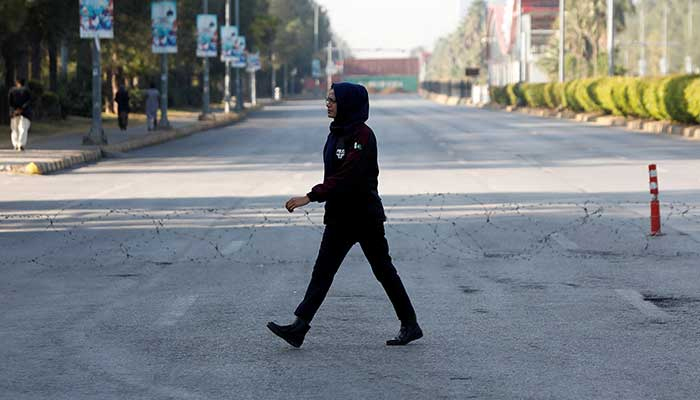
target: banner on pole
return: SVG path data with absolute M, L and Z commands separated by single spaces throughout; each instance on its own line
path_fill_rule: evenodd
M 249 53 L 247 59 L 247 65 L 246 70 L 249 72 L 254 72 L 260 70 L 261 68 L 260 53 L 258 52 L 256 53 Z
M 217 17 L 215 14 L 199 14 L 197 17 L 197 34 L 198 32 L 196 57 L 216 57 L 218 50 L 218 40 Z
M 221 57 L 222 61 L 233 61 L 236 56 L 235 48 L 238 35 L 238 30 L 237 26 L 221 26 Z
M 235 68 L 245 68 L 247 64 L 246 63 L 246 51 L 245 53 L 246 45 L 246 38 L 243 36 L 237 36 L 234 45 L 234 55 L 232 61 L 231 66 Z
M 158 54 L 177 53 L 177 8 L 176 1 L 152 1 L 151 6 L 152 30 L 152 52 Z
M 113 29 L 114 13 L 113 0 L 79 0 L 80 28 L 80 38 L 84 38 L 113 39 L 114 35 Z
M 315 78 L 319 78 L 322 76 L 321 69 L 321 61 L 318 59 L 313 59 L 312 62 L 312 77 Z

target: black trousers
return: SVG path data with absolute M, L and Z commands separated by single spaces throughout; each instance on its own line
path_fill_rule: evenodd
M 319 252 L 305 296 L 295 311 L 295 315 L 306 322 L 310 322 L 321 305 L 344 258 L 355 243 L 359 242 L 377 280 L 381 283 L 391 302 L 400 321 L 404 322 L 416 322 L 416 314 L 406 291 L 391 259 L 385 234 L 383 223 L 378 222 L 348 226 L 344 225 L 327 225 L 324 232 Z

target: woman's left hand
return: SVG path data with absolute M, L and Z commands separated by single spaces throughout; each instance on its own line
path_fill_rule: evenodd
M 297 207 L 302 207 L 310 203 L 310 199 L 306 196 L 302 196 L 304 197 L 294 197 L 288 200 L 285 205 L 286 208 L 290 213 L 294 211 L 294 209 L 299 208 Z

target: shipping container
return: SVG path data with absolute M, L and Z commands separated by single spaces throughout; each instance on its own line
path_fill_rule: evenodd
M 418 76 L 420 68 L 419 58 L 398 58 L 394 59 L 345 59 L 343 73 L 347 76 L 356 76 L 360 75 L 373 76 L 386 76 L 395 75 Z

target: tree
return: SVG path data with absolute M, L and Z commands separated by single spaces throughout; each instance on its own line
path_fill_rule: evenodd
M 606 73 L 607 69 L 607 53 L 605 49 L 607 37 L 607 8 L 605 0 L 568 0 L 566 4 L 566 19 L 565 48 L 567 56 L 565 62 L 566 76 L 572 79 L 593 76 Z M 553 35 L 550 39 L 544 55 L 538 63 L 549 75 L 553 80 L 557 76 L 558 70 L 559 35 Z M 631 0 L 617 0 L 615 4 L 615 19 L 614 23 L 616 32 L 624 31 L 627 15 L 635 11 Z M 553 29 L 558 30 L 559 24 L 558 18 Z
M 445 38 L 441 38 L 436 45 L 427 67 L 426 78 L 430 80 L 463 80 L 465 68 L 482 66 L 484 61 L 484 47 L 483 40 L 486 34 L 485 0 L 474 0 L 471 4 L 465 17 L 456 30 Z

